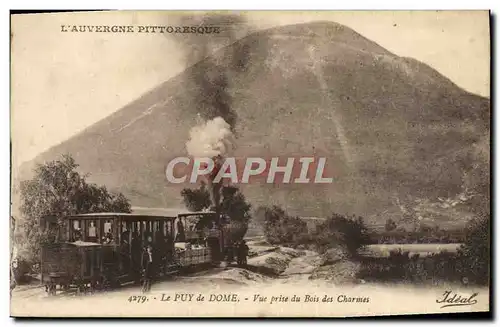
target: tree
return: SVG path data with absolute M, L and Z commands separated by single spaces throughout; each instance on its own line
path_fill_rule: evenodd
M 250 212 L 251 206 L 246 200 L 245 196 L 240 191 L 237 187 L 233 186 L 224 186 L 222 189 L 222 199 L 220 207 L 222 212 L 226 215 L 233 221 L 240 221 L 238 222 L 248 223 L 251 218 Z
M 229 218 L 230 222 L 228 226 L 226 226 L 228 232 L 226 236 L 230 242 L 237 240 L 242 239 L 248 230 L 248 224 L 251 218 L 250 212 L 251 210 L 251 205 L 247 202 L 245 197 L 237 187 L 233 186 L 223 186 L 221 192 L 222 196 L 222 200 L 220 204 L 220 209 L 222 214 Z M 183 197 L 183 201 L 187 208 L 192 211 L 199 211 L 207 209 L 212 205 L 209 192 L 205 184 L 203 184 L 197 189 L 183 189 L 181 192 L 181 196 Z
M 264 217 L 264 233 L 266 238 L 269 243 L 274 244 L 278 244 L 282 242 L 282 227 L 286 214 L 282 208 L 277 206 L 271 207 L 261 207 L 260 210 Z
M 388 232 L 395 230 L 397 227 L 396 223 L 390 218 L 386 220 L 385 226 L 385 230 Z
M 247 223 L 251 217 L 250 213 L 251 205 L 247 202 L 245 197 L 237 187 L 233 186 L 223 186 L 221 191 L 222 197 L 220 207 L 222 214 L 228 216 L 231 221 L 238 221 Z M 196 189 L 190 189 L 186 188 L 181 191 L 181 195 L 184 203 L 187 208 L 192 211 L 200 211 L 208 209 L 212 205 L 209 192 L 205 184 L 201 184 L 200 188 Z
M 40 243 L 48 241 L 48 235 L 40 233 L 39 225 L 40 218 L 48 216 L 56 217 L 59 226 L 63 226 L 68 215 L 97 212 L 131 212 L 131 206 L 127 198 L 121 193 L 115 194 L 108 191 L 105 186 L 99 186 L 87 183 L 85 175 L 80 175 L 76 170 L 78 166 L 70 155 L 63 155 L 61 159 L 38 165 L 34 171 L 34 177 L 29 180 L 22 181 L 20 186 L 21 198 L 20 212 L 24 220 L 23 228 L 25 232 L 27 252 L 30 258 L 25 258 L 34 264 L 39 261 Z
M 210 196 L 205 184 L 202 184 L 199 189 L 190 189 L 186 188 L 181 191 L 181 196 L 183 197 L 183 201 L 188 210 L 195 211 L 200 211 L 209 208 L 211 204 Z

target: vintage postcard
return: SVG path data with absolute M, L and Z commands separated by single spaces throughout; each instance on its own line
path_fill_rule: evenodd
M 343 317 L 490 312 L 490 13 L 486 11 L 257 11 L 235 12 L 106 11 L 88 12 L 11 14 L 11 103 L 12 185 L 10 279 L 12 317 Z

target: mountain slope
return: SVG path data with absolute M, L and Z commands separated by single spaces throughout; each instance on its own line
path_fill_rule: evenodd
M 471 171 L 478 161 L 474 155 L 474 145 L 489 137 L 489 100 L 466 92 L 431 68 L 415 60 L 396 56 L 344 26 L 329 21 L 280 27 L 255 33 L 217 52 L 212 59 L 223 67 L 229 67 L 234 60 L 235 48 L 245 48 L 246 65 L 240 69 L 227 71 L 232 108 L 237 115 L 236 132 L 238 139 L 237 157 L 314 155 L 327 157 L 329 169 L 335 173 L 332 185 L 244 185 L 242 190 L 255 207 L 264 204 L 281 204 L 293 214 L 309 216 L 324 216 L 333 211 L 363 215 L 378 220 L 398 214 L 392 198 L 450 196 L 461 190 L 464 171 Z M 34 163 L 53 159 L 63 153 L 72 153 L 83 171 L 91 173 L 91 180 L 123 192 L 138 206 L 178 207 L 181 199 L 180 190 L 187 185 L 168 185 L 164 176 L 166 164 L 174 157 L 186 155 L 185 145 L 190 128 L 194 126 L 201 103 L 196 77 L 206 66 L 203 61 L 186 70 L 117 112 L 41 155 L 23 167 L 24 177 Z

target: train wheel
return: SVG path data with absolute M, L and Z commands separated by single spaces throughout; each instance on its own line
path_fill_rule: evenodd
M 83 281 L 79 281 L 76 283 L 77 289 L 77 295 L 82 295 L 82 292 L 83 294 L 85 290 L 85 286 L 83 282 Z
M 95 290 L 99 291 L 100 290 L 102 289 L 102 279 L 98 278 L 100 279 L 96 280 L 95 285 Z

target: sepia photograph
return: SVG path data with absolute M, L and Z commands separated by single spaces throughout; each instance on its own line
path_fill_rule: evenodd
M 490 11 L 133 11 L 105 11 L 10 13 L 11 109 L 10 313 L 12 317 L 148 318 L 201 317 L 366 317 L 490 312 L 491 262 L 491 193 Z

